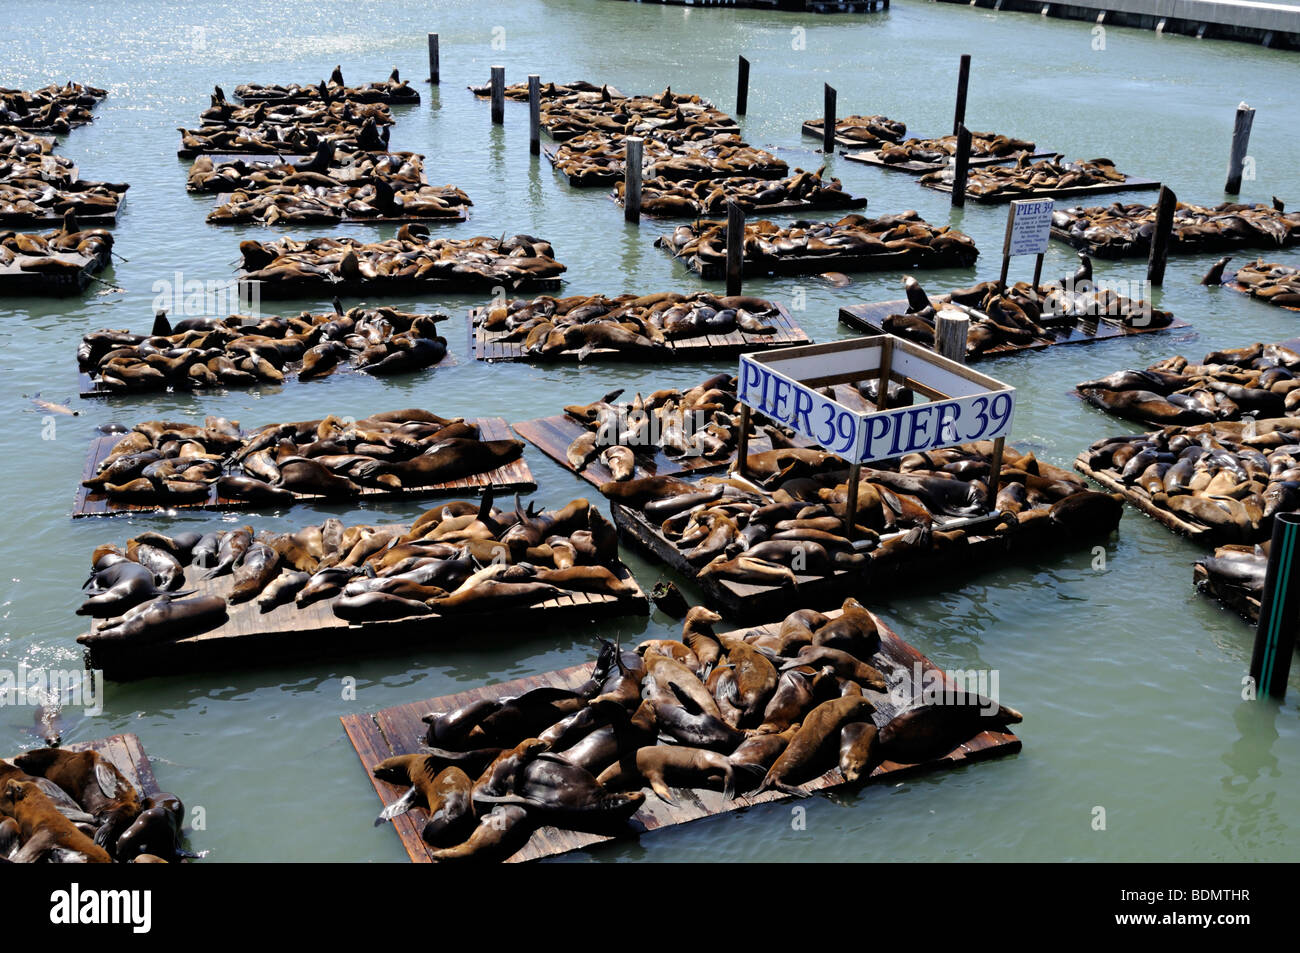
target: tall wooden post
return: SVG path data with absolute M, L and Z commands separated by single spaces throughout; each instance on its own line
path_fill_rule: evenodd
M 1239 193 L 1243 175 L 1243 168 L 1246 157 L 1255 110 L 1243 102 L 1237 108 L 1225 189 L 1225 193 L 1235 195 Z
M 639 224 L 641 212 L 641 200 L 643 149 L 643 141 L 641 137 L 630 136 L 625 139 L 624 207 L 624 215 L 627 222 Z
M 727 209 L 726 293 L 729 296 L 742 294 L 743 276 L 743 254 L 745 234 L 745 213 L 735 202 L 727 202 Z
M 823 141 L 823 153 L 833 153 L 835 145 L 836 106 L 837 91 L 828 84 L 824 84 Z
M 1148 281 L 1155 286 L 1162 285 L 1165 272 L 1173 220 L 1177 202 L 1176 195 L 1167 186 L 1162 185 L 1157 203 L 1155 228 L 1151 240 L 1147 274 Z
M 529 74 L 528 79 L 530 154 L 535 155 L 540 155 L 540 77 L 536 74 Z
M 963 125 L 959 124 L 956 133 L 957 138 L 951 203 L 953 207 L 964 207 L 968 172 L 971 137 L 969 130 Z
M 957 135 L 960 128 L 964 123 L 966 110 L 968 84 L 971 60 L 971 54 L 963 54 L 960 59 L 960 64 L 953 129 L 953 135 Z
M 493 124 L 502 125 L 504 120 L 504 88 L 505 84 L 504 75 L 504 66 L 493 65 L 491 69 L 491 120 Z
M 746 115 L 750 67 L 750 64 L 746 57 L 739 55 L 738 64 L 738 79 L 736 103 L 736 115 L 741 116 Z
M 951 309 L 943 309 L 938 312 L 935 319 L 934 350 L 942 356 L 960 363 L 966 363 L 967 343 L 971 317 L 965 313 Z
M 429 83 L 433 85 L 440 85 L 439 41 L 439 34 L 435 33 L 428 33 Z

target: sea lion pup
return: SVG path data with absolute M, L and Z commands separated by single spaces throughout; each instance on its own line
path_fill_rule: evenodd
M 93 751 L 72 752 L 65 749 L 46 747 L 26 752 L 13 759 L 13 765 L 35 778 L 45 778 L 57 785 L 95 818 L 100 827 L 95 836 L 95 843 L 111 850 L 119 834 L 132 823 L 141 810 L 139 798 L 134 788 L 114 765 Z
M 1224 256 L 1217 260 L 1205 274 L 1200 281 L 1200 284 L 1206 286 L 1215 286 L 1224 284 L 1223 273 L 1227 263 L 1231 260 L 1231 256 Z
M 723 620 L 719 614 L 703 606 L 694 606 L 688 611 L 683 623 L 682 640 L 693 653 L 698 661 L 697 676 L 703 678 L 707 676 L 722 654 L 722 645 L 713 632 L 712 625 Z
M 852 783 L 864 775 L 869 776 L 879 759 L 875 753 L 879 729 L 870 721 L 848 722 L 840 728 L 839 767 L 847 782 Z
M 531 835 L 533 825 L 529 820 L 529 812 L 520 805 L 497 805 L 489 812 L 480 817 L 479 823 L 467 840 L 452 847 L 430 850 L 429 855 L 432 860 L 439 862 L 446 861 L 469 860 L 488 862 L 504 860 L 521 848 Z
M 602 787 L 611 790 L 636 786 L 643 782 L 648 783 L 656 795 L 668 804 L 676 806 L 676 800 L 672 795 L 670 786 L 689 787 L 721 786 L 724 798 L 730 800 L 734 796 L 735 782 L 735 768 L 727 757 L 717 752 L 697 748 L 655 745 L 641 748 L 635 752 L 634 758 L 621 760 L 601 773 L 596 780 Z
M 425 808 L 429 815 L 422 834 L 423 840 L 435 846 L 449 846 L 459 843 L 469 835 L 474 819 L 473 807 L 470 796 L 473 782 L 460 767 L 448 766 L 438 770 L 436 757 L 425 754 L 394 756 L 375 766 L 372 771 L 377 778 L 397 785 L 410 784 L 410 789 L 403 797 L 384 808 L 374 822 L 377 827 L 417 806 Z
M 62 815 L 34 782 L 11 779 L 6 782 L 0 794 L 0 813 L 14 819 L 18 826 L 23 845 L 11 859 L 17 863 L 32 862 L 49 858 L 76 862 L 111 863 L 112 859 L 104 847 L 91 840 L 71 821 Z
M 758 792 L 774 788 L 798 796 L 808 796 L 807 792 L 793 785 L 808 780 L 825 770 L 825 757 L 838 737 L 841 726 L 847 722 L 860 720 L 874 711 L 874 706 L 861 695 L 851 695 L 824 702 L 809 713 L 784 751 L 769 770 L 759 787 Z
M 956 704 L 920 705 L 898 714 L 880 729 L 878 740 L 880 754 L 884 758 L 906 764 L 917 763 L 946 754 L 954 748 L 984 730 L 1001 730 L 1008 725 L 1021 722 L 1024 717 L 1017 711 L 978 696 L 975 700 Z

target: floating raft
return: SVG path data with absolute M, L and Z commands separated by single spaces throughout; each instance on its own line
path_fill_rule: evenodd
M 48 256 L 62 260 L 81 264 L 81 270 L 55 273 L 22 270 L 20 265 L 23 261 L 30 260 L 30 256 L 20 256 L 7 265 L 0 265 L 0 296 L 7 297 L 28 295 L 39 296 L 66 296 L 81 293 L 91 284 L 95 274 L 103 270 L 108 264 L 107 253 L 104 258 L 89 257 L 74 253 L 56 252 Z
M 463 224 L 469 220 L 468 208 L 462 206 L 455 216 L 437 216 L 416 214 L 400 216 L 338 217 L 323 215 L 312 218 L 295 218 L 292 225 L 349 225 L 353 224 L 374 225 L 415 223 L 434 224 Z M 226 218 L 207 219 L 207 224 L 218 225 L 234 225 L 274 227 L 269 223 L 256 220 L 244 221 Z M 216 208 L 220 208 L 230 203 L 227 197 L 227 201 L 218 203 Z M 234 193 L 218 193 L 228 196 Z
M 611 571 L 637 592 L 626 598 L 574 591 L 534 605 L 489 612 L 460 612 L 448 615 L 432 614 L 394 620 L 348 622 L 332 612 L 333 598 L 319 600 L 299 609 L 292 601 L 263 614 L 254 600 L 228 606 L 228 620 L 215 629 L 178 640 L 140 644 L 129 641 L 90 643 L 85 650 L 87 665 L 115 681 L 126 681 L 155 675 L 196 672 L 274 662 L 346 656 L 359 657 L 380 650 L 426 645 L 469 631 L 471 639 L 518 624 L 530 632 L 547 623 L 560 621 L 577 626 L 600 618 L 649 613 L 648 602 L 629 571 L 621 563 Z M 234 584 L 233 575 L 227 574 L 211 580 L 203 578 L 208 569 L 187 565 L 182 589 L 196 589 L 195 597 L 211 595 L 227 597 Z
M 707 335 L 668 341 L 660 356 L 642 349 L 632 350 L 601 348 L 588 352 L 587 361 L 615 361 L 622 360 L 670 362 L 692 360 L 709 360 L 751 352 L 813 343 L 807 334 L 792 318 L 785 306 L 777 304 L 778 315 L 763 319 L 778 329 L 777 333 L 765 335 L 747 333 L 738 329 L 725 335 Z M 500 340 L 507 332 L 493 333 L 485 330 L 478 322 L 483 309 L 476 308 L 469 311 L 469 333 L 471 350 L 477 360 L 488 362 L 529 362 L 542 363 L 578 361 L 578 350 L 567 350 L 545 357 L 524 353 L 522 340 L 506 341 Z
M 386 758 L 418 752 L 424 741 L 426 728 L 420 717 L 431 710 L 447 711 L 477 701 L 517 695 L 538 687 L 577 688 L 591 675 L 590 663 L 367 714 L 341 716 L 343 726 L 384 807 L 398 800 L 407 789 L 374 778 L 371 768 Z M 627 837 L 703 818 L 724 814 L 756 804 L 784 800 L 792 796 L 775 790 L 750 797 L 740 796 L 727 801 L 720 792 L 698 788 L 672 788 L 676 806 L 667 804 L 647 789 L 645 802 L 628 823 Z M 920 772 L 983 760 L 1021 750 L 1021 740 L 1007 731 L 984 731 L 941 757 L 918 764 L 905 764 L 886 760 L 874 768 L 867 782 L 900 779 Z M 883 621 L 877 619 L 881 643 L 875 660 L 896 694 L 916 698 L 922 689 L 913 682 L 917 664 L 930 679 L 941 678 L 945 687 L 955 684 L 921 652 L 897 636 Z M 523 847 L 507 860 L 512 863 L 542 859 L 614 840 L 615 836 L 548 827 L 537 828 Z M 394 828 L 412 862 L 426 863 L 432 860 L 421 834 L 428 813 L 417 807 L 393 820 Z M 798 787 L 810 793 L 844 785 L 845 781 L 838 767 Z M 899 711 L 892 694 L 871 699 L 878 706 L 872 717 L 878 727 L 893 718 Z M 760 626 L 757 631 L 776 632 L 780 623 Z M 755 629 L 746 629 L 727 633 L 736 639 Z M 834 618 L 839 610 L 826 614 Z
M 1300 312 L 1300 307 L 1289 305 L 1276 304 L 1272 300 L 1252 294 L 1250 288 L 1236 280 L 1236 271 L 1232 276 L 1223 282 L 1222 286 L 1232 291 L 1246 296 L 1262 303 L 1294 312 Z
M 1007 204 L 1015 200 L 1046 198 L 1062 198 L 1070 196 L 1082 196 L 1134 191 L 1147 191 L 1160 189 L 1160 181 L 1130 176 L 1123 183 L 1111 182 L 1104 182 L 1066 188 L 1044 189 L 1034 189 L 1017 192 L 1000 191 L 995 193 L 982 195 L 967 191 L 966 200 L 983 204 Z M 945 183 L 919 183 L 928 188 L 948 194 L 952 193 L 952 185 Z M 996 163 L 984 163 L 990 165 Z
M 1174 532 L 1199 542 L 1211 540 L 1212 536 L 1212 529 L 1183 520 L 1172 512 L 1157 505 L 1140 487 L 1126 485 L 1103 471 L 1095 470 L 1086 463 L 1087 451 L 1083 451 L 1077 458 L 1074 465 L 1075 469 L 1110 491 L 1122 494 L 1128 503 Z
M 537 487 L 526 461 L 521 457 L 502 467 L 486 472 L 432 485 L 396 491 L 366 486 L 358 496 L 343 499 L 359 501 L 380 501 L 482 491 L 490 488 L 498 492 L 531 491 Z M 134 504 L 114 502 L 104 494 L 79 485 L 74 500 L 72 518 L 165 512 L 172 510 L 233 510 L 256 509 L 259 505 L 253 501 L 219 496 L 214 483 L 207 501 L 161 504 Z M 81 480 L 89 479 L 98 472 L 99 463 L 108 456 L 122 435 L 116 434 L 93 438 Z M 472 419 L 466 422 L 478 425 L 481 440 L 513 439 L 510 428 L 502 417 Z M 297 502 L 327 501 L 338 502 L 340 498 L 294 493 Z
M 91 741 L 71 743 L 59 746 L 65 750 L 76 752 L 90 750 L 109 761 L 140 794 L 142 798 L 154 796 L 161 792 L 147 755 L 137 735 L 133 733 L 122 733 Z
M 323 296 L 358 297 L 394 295 L 478 292 L 483 290 L 483 280 L 478 277 L 471 279 L 448 279 L 382 278 L 371 280 L 341 280 L 333 282 L 280 280 L 273 282 L 246 279 L 242 270 L 238 277 L 240 294 L 260 294 L 263 299 L 319 298 Z M 553 291 L 561 289 L 562 278 L 525 279 L 517 282 L 503 281 L 499 283 L 508 290 Z
M 1199 561 L 1193 564 L 1193 581 L 1197 590 L 1203 594 L 1216 599 L 1225 606 L 1236 612 L 1253 625 L 1259 622 L 1261 592 L 1235 584 L 1210 572 Z
M 881 159 L 879 150 L 861 149 L 855 152 L 841 152 L 840 155 L 847 160 L 875 166 L 883 169 L 904 172 L 915 175 L 920 175 L 948 168 L 948 163 L 944 162 L 929 163 L 914 161 L 899 163 L 889 163 Z M 968 168 L 973 168 L 1015 161 L 1016 156 L 979 156 L 971 155 L 968 160 Z M 1029 154 L 1028 159 L 1043 159 L 1057 154 L 1050 151 L 1034 151 Z M 863 144 L 836 139 L 840 144 L 859 146 Z
M 751 259 L 743 259 L 742 275 L 746 277 L 759 277 L 767 275 L 788 276 L 819 274 L 829 271 L 862 272 L 905 270 L 916 268 L 956 268 L 965 267 L 961 262 L 944 260 L 923 264 L 916 253 L 905 251 L 869 255 L 837 255 L 791 256 L 773 260 L 760 266 Z M 671 257 L 705 280 L 721 281 L 726 279 L 725 263 L 704 262 L 697 256 L 682 258 L 666 245 L 658 245 Z
M 978 354 L 969 356 L 968 361 L 973 363 L 988 358 L 1028 351 L 1035 351 L 1061 344 L 1091 343 L 1142 334 L 1186 328 L 1190 325 L 1175 318 L 1170 324 L 1159 327 L 1131 328 L 1104 317 L 1086 317 L 1080 316 L 1040 320 L 1040 324 L 1046 326 L 1051 335 L 1023 344 L 998 344 Z M 839 308 L 839 322 L 868 335 L 884 334 L 883 322 L 889 315 L 905 313 L 909 305 L 906 299 L 848 306 Z
M 784 202 L 760 205 L 743 198 L 730 199 L 748 215 L 791 214 L 810 212 L 848 211 L 867 208 L 868 198 L 846 195 L 845 199 L 837 204 L 820 203 L 808 200 Z M 645 219 L 702 218 L 706 213 L 656 213 L 643 208 L 641 217 Z M 608 197 L 621 208 L 625 207 L 623 199 L 614 192 Z

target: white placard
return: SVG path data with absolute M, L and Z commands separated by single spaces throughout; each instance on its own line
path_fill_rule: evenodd
M 1042 255 L 1047 251 L 1055 203 L 1050 199 L 1013 200 L 1009 213 L 1007 232 L 1004 244 L 1004 256 Z

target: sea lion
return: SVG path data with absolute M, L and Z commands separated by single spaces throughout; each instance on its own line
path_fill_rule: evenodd
M 426 754 L 392 756 L 371 769 L 376 777 L 394 784 L 410 784 L 411 788 L 402 798 L 386 807 L 375 820 L 376 827 L 416 806 L 424 807 L 429 815 L 422 834 L 423 840 L 435 846 L 450 846 L 463 840 L 468 834 L 474 818 L 470 794 L 473 782 L 461 768 L 454 766 L 437 768 L 438 759 Z
M 1200 284 L 1206 286 L 1215 286 L 1224 284 L 1223 273 L 1227 263 L 1231 260 L 1231 256 L 1225 256 L 1218 259 L 1205 274 L 1200 281 Z
M 875 750 L 878 736 L 878 728 L 869 721 L 848 722 L 841 727 L 840 736 L 839 767 L 847 782 L 852 783 L 858 780 L 866 772 L 868 776 L 876 760 Z
M 824 702 L 808 714 L 786 749 L 771 767 L 759 787 L 759 791 L 775 788 L 789 794 L 807 797 L 807 792 L 793 786 L 797 779 L 804 782 L 824 769 L 823 758 L 832 742 L 837 738 L 842 724 L 869 715 L 875 707 L 862 696 L 847 696 Z
M 955 747 L 985 730 L 998 730 L 1023 719 L 1019 712 L 993 703 L 985 699 L 955 704 L 920 705 L 898 714 L 879 730 L 878 743 L 881 756 L 905 764 L 917 763 L 946 754 Z
M 59 859 L 95 863 L 111 863 L 111 857 L 104 847 L 89 838 L 68 819 L 60 813 L 35 783 L 11 778 L 5 782 L 0 794 L 0 813 L 14 819 L 18 826 L 23 845 L 11 859 L 17 863 L 33 862 L 52 856 Z
M 12 759 L 15 766 L 33 777 L 45 778 L 57 785 L 96 819 L 100 826 L 95 836 L 95 843 L 111 850 L 119 834 L 133 821 L 140 811 L 139 798 L 134 788 L 114 765 L 93 751 L 72 752 L 65 749 L 47 747 L 29 751 Z
M 734 795 L 735 781 L 734 766 L 725 755 L 709 750 L 679 746 L 656 746 L 642 747 L 635 753 L 634 770 L 629 770 L 626 761 L 620 762 L 603 771 L 596 780 L 601 787 L 609 789 L 632 787 L 644 780 L 661 800 L 674 806 L 678 803 L 670 791 L 670 785 L 677 784 L 693 787 L 721 786 L 724 798 L 730 800 Z
M 98 641 L 129 640 L 143 643 L 184 637 L 208 630 L 224 622 L 227 617 L 227 603 L 225 598 L 218 596 L 203 596 L 182 600 L 175 600 L 168 594 L 154 599 L 131 610 L 118 620 L 111 620 L 94 632 L 77 637 L 81 644 L 91 644 Z
M 518 850 L 531 834 L 532 826 L 529 822 L 529 813 L 523 806 L 503 804 L 496 806 L 480 817 L 478 825 L 468 839 L 455 846 L 433 850 L 428 853 L 433 861 L 477 860 L 482 861 L 505 859 Z

